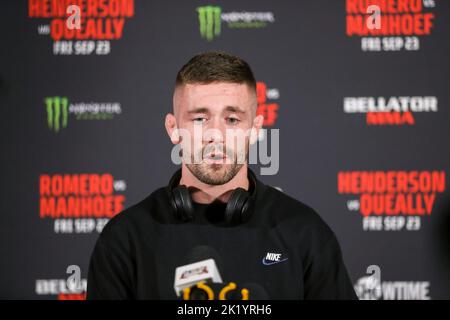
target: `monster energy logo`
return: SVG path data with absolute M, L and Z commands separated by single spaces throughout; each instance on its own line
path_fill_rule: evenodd
M 220 35 L 221 29 L 221 8 L 217 6 L 204 6 L 196 8 L 199 16 L 200 32 L 201 36 L 209 41 L 213 40 L 214 37 Z
M 53 97 L 46 97 L 44 100 L 46 106 L 48 127 L 56 132 L 60 131 L 60 128 L 64 128 L 67 126 L 68 116 L 68 101 L 67 97 L 60 97 L 57 96 Z

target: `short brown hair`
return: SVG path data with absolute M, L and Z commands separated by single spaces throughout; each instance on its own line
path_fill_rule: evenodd
M 176 86 L 195 83 L 206 84 L 215 82 L 246 83 L 251 89 L 256 91 L 256 82 L 252 70 L 246 61 L 236 56 L 220 51 L 209 51 L 211 52 L 200 53 L 189 60 L 179 71 L 176 78 Z

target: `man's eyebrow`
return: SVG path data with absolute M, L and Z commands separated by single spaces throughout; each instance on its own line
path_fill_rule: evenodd
M 210 112 L 208 108 L 204 107 L 197 107 L 187 111 L 189 115 L 190 114 L 203 113 L 208 113 Z M 245 112 L 242 108 L 235 106 L 226 106 L 224 111 L 226 112 L 241 113 L 245 113 Z
M 239 107 L 235 106 L 227 106 L 225 109 L 226 112 L 243 113 L 245 113 L 245 111 Z
M 188 111 L 189 114 L 202 113 L 209 113 L 209 112 L 208 108 L 204 107 L 198 107 L 193 109 L 192 109 Z

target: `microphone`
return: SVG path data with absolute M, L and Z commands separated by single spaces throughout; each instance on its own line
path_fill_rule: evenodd
M 184 265 L 176 268 L 175 273 L 174 288 L 178 297 L 180 298 L 182 291 L 184 295 L 189 294 L 193 300 L 195 298 L 199 300 L 207 299 L 214 295 L 214 291 L 209 287 L 204 285 L 202 287 L 202 283 L 222 283 L 222 279 L 219 270 L 219 266 L 221 266 L 221 261 L 218 253 L 212 248 L 205 245 L 194 247 L 188 254 L 187 254 Z M 191 287 L 197 284 L 195 291 Z M 185 289 L 190 288 L 192 289 L 185 290 Z
M 247 283 L 241 286 L 233 282 L 223 283 L 220 273 L 222 262 L 217 251 L 211 247 L 204 245 L 193 247 L 186 256 L 183 265 L 176 268 L 175 273 L 174 288 L 178 297 L 184 300 L 269 300 L 269 296 L 266 290 L 260 285 L 256 283 Z

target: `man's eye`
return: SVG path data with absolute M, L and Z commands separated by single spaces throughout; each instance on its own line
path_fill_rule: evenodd
M 202 117 L 196 117 L 198 118 L 194 118 L 193 121 L 195 124 L 202 124 L 206 119 Z
M 229 117 L 231 118 L 227 118 L 227 123 L 234 125 L 235 124 L 237 124 L 241 121 L 237 118 L 233 118 Z

